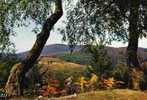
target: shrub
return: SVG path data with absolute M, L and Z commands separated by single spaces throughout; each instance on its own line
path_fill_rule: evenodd
M 7 80 L 8 77 L 10 73 L 10 71 L 13 65 L 19 61 L 19 60 L 16 55 L 10 55 L 8 56 L 0 57 L 0 85 L 4 84 Z
M 125 55 L 123 51 L 119 51 L 117 58 L 117 63 L 112 72 L 112 76 L 117 80 L 122 81 L 125 83 L 124 86 L 125 87 L 127 87 L 129 79 L 129 68 L 126 63 L 126 59 Z
M 88 65 L 90 64 L 90 55 L 85 53 L 79 52 L 75 52 L 71 54 L 69 53 L 68 53 L 57 55 L 57 57 L 66 61 L 75 63 L 79 64 Z
M 55 76 L 58 81 L 59 79 L 60 84 L 59 82 L 59 88 L 62 89 L 66 86 L 64 86 L 64 81 L 66 78 L 65 74 L 63 72 L 59 72 L 55 74 L 57 75 Z
M 114 78 L 120 81 L 122 81 L 126 84 L 123 85 L 126 87 L 128 85 L 129 77 L 129 70 L 128 66 L 127 66 L 124 64 L 117 64 L 115 68 L 113 69 L 112 73 Z
M 120 86 L 120 84 L 124 84 L 124 82 L 115 80 L 113 77 L 111 77 L 107 79 L 102 79 L 99 84 L 100 86 L 100 88 L 107 89 L 111 89 L 116 88 Z
M 90 66 L 85 66 L 84 74 L 85 76 L 90 78 L 91 77 L 91 73 L 93 73 L 94 72 L 93 67 L 89 65 Z
M 104 45 L 100 45 L 96 44 L 98 45 L 89 45 L 87 46 L 87 50 L 85 52 L 89 53 L 91 55 L 90 64 L 92 66 L 92 71 L 91 69 L 89 70 L 94 72 L 93 73 L 97 74 L 98 76 L 102 76 L 103 74 L 107 74 L 111 72 L 113 68 L 112 66 L 111 59 L 108 55 L 107 52 L 107 50 L 106 50 Z

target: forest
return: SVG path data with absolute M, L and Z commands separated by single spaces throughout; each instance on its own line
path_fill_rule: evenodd
M 147 0 L 0 0 L 0 100 L 40 100 L 147 100 L 147 50 L 146 45 L 139 47 L 139 40 L 145 40 L 147 36 Z M 12 41 L 13 38 L 17 38 L 19 33 L 22 37 L 19 41 L 32 36 L 27 34 L 25 28 L 33 32 L 35 39 L 31 48 L 23 52 L 17 52 L 17 48 L 16 42 Z M 54 43 L 49 45 L 47 41 L 51 38 L 52 34 L 55 38 L 60 36 L 53 33 L 58 33 L 63 37 L 59 44 Z M 122 45 L 117 47 L 112 42 L 127 44 L 127 46 Z M 23 48 L 29 48 L 25 44 Z M 19 31 L 15 32 L 17 28 Z M 57 38 L 53 39 L 57 41 Z M 28 40 L 23 42 L 29 42 Z M 19 44 L 24 45 L 20 42 Z

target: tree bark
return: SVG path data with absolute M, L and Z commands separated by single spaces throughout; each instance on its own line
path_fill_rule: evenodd
M 137 55 L 138 44 L 139 34 L 138 26 L 139 16 L 139 0 L 132 0 L 129 2 L 131 2 L 130 6 L 130 10 L 129 25 L 129 41 L 127 51 L 128 57 L 127 61 L 129 66 L 135 67 L 139 67 L 139 63 Z
M 129 25 L 129 41 L 127 49 L 127 63 L 130 68 L 130 72 L 131 70 L 130 74 L 131 86 L 133 89 L 139 89 L 139 83 L 138 83 L 139 81 L 137 80 L 140 80 L 142 75 L 140 77 L 136 75 L 140 75 L 135 73 L 140 73 L 141 69 L 138 59 L 137 53 L 138 45 L 139 33 L 140 35 L 139 30 L 139 24 L 138 26 L 139 20 L 139 12 L 140 0 L 131 0 L 130 3 L 130 10 Z
M 60 18 L 61 17 L 63 13 L 62 4 L 62 0 L 55 0 L 55 9 L 54 14 L 53 14 L 47 19 L 43 25 L 41 32 L 37 35 L 37 39 L 36 39 L 35 43 L 32 48 L 29 52 L 26 57 L 21 63 L 14 65 L 11 71 L 10 75 L 6 84 L 5 89 L 6 93 L 10 96 L 17 96 L 22 95 L 23 91 L 23 83 L 25 75 L 32 67 L 36 61 L 38 57 L 39 57 L 44 46 L 48 38 L 49 38 L 50 32 L 53 27 Z

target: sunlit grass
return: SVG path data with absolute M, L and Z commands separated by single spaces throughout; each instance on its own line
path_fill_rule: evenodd
M 76 96 L 72 95 L 74 96 L 61 97 L 61 98 L 50 99 L 53 100 L 147 100 L 147 93 L 146 93 L 140 91 L 136 91 L 125 89 L 115 89 L 113 90 L 105 90 L 90 92 L 79 94 Z

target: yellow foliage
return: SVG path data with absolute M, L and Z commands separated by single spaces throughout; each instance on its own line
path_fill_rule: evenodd
M 89 83 L 85 80 L 85 77 L 81 76 L 80 79 L 80 83 L 81 91 L 84 92 L 84 90 L 85 84 Z
M 106 89 L 110 89 L 117 86 L 119 84 L 121 84 L 125 82 L 115 80 L 112 76 L 111 78 L 101 80 L 101 85 L 100 83 L 101 87 L 102 87 Z
M 92 76 L 89 82 L 90 84 L 94 84 L 98 82 L 98 78 L 96 74 L 92 74 Z
M 97 88 L 98 80 L 98 78 L 96 74 L 92 74 L 91 78 L 89 80 L 85 80 L 87 79 L 83 76 L 80 77 L 79 82 L 80 87 L 82 92 L 89 90 L 87 91 L 89 91 L 93 90 Z

